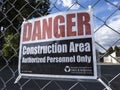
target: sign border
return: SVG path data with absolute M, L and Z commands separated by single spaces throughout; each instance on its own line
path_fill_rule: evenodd
M 86 76 L 82 75 L 84 76 L 80 75 L 74 75 L 76 76 L 72 75 L 55 75 L 41 74 L 29 74 L 21 73 L 21 52 L 22 48 L 21 50 L 22 46 L 22 41 L 23 33 L 22 35 L 23 31 L 23 26 L 24 22 L 27 22 L 25 21 L 22 23 L 21 32 L 20 45 L 19 56 L 18 71 L 20 77 L 29 77 L 44 78 L 59 79 L 59 80 L 66 79 L 70 79 L 70 80 L 74 79 L 78 80 L 83 79 L 97 79 L 97 69 L 96 58 L 95 45 L 95 41 L 93 37 L 93 25 L 91 25 L 91 34 L 92 38 L 91 36 L 92 41 L 92 45 L 93 57 L 93 71 L 94 73 L 93 74 L 95 75 L 91 76 L 86 75 L 88 76 Z M 48 17 L 52 15 L 57 15 L 66 13 L 65 14 L 71 13 L 84 12 L 85 12 L 89 13 L 90 17 L 90 23 L 93 24 L 93 18 L 91 14 L 92 13 L 91 10 L 84 10 L 80 11 L 76 11 L 62 12 L 55 14 L 51 14 L 46 17 Z M 32 20 L 33 19 L 29 20 L 28 21 L 28 22 Z M 35 20 L 38 19 L 37 17 Z M 42 18 L 44 18 L 43 16 Z

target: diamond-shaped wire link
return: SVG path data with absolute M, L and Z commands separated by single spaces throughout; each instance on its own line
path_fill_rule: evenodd
M 91 5 L 93 12 L 94 26 L 95 26 L 94 31 L 94 35 L 98 36 L 99 35 L 100 37 L 95 39 L 96 47 L 102 51 L 99 54 L 98 59 L 103 62 L 104 56 L 108 55 L 118 62 L 118 64 L 116 65 L 106 65 L 99 63 L 98 64 L 101 68 L 101 75 L 100 75 L 103 81 L 107 84 L 114 90 L 120 90 L 120 85 L 119 87 L 120 79 L 120 59 L 119 57 L 117 58 L 108 53 L 108 48 L 110 47 L 114 47 L 118 45 L 120 45 L 120 29 L 119 25 L 118 27 L 113 26 L 113 23 L 120 24 L 120 19 L 117 20 L 117 23 L 113 21 L 115 21 L 117 17 L 120 17 L 120 1 L 118 0 L 115 1 L 111 0 L 0 0 L 0 90 L 28 90 L 26 89 L 33 90 L 92 90 L 90 89 L 99 90 L 105 90 L 105 89 L 98 81 L 90 83 L 92 82 L 68 81 L 45 80 L 35 79 L 23 79 L 18 82 L 18 84 L 14 85 L 14 81 L 16 78 L 18 74 L 18 68 L 17 70 L 19 51 L 19 40 L 21 29 L 21 25 L 24 20 L 27 20 L 33 18 L 44 16 L 49 14 L 56 13 L 64 11 L 64 12 L 71 11 L 88 9 L 88 6 Z M 104 8 L 102 11 L 98 11 L 102 9 L 101 2 L 104 2 L 104 4 L 109 6 L 109 10 L 104 12 Z M 101 39 L 105 40 L 112 43 L 106 43 L 109 44 L 107 48 L 101 43 Z M 104 32 L 107 31 L 103 35 L 107 35 L 111 37 L 106 39 L 102 36 L 103 31 Z M 45 2 L 49 2 L 44 7 Z M 105 18 L 103 15 L 106 14 Z M 111 36 L 109 35 L 115 35 L 116 36 Z M 110 33 L 108 32 L 112 32 L 112 34 Z M 46 6 L 49 5 L 49 7 Z

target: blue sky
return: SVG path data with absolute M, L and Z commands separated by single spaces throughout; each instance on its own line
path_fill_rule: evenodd
M 109 0 L 107 1 L 111 1 L 109 3 L 105 2 L 108 0 L 49 0 L 51 1 L 51 6 L 52 10 L 51 13 L 63 12 L 64 11 L 83 10 L 88 9 L 88 7 L 89 5 L 94 6 L 93 9 L 94 16 L 95 15 L 99 18 L 104 21 L 106 21 L 106 23 L 108 26 L 113 28 L 113 30 L 112 30 L 106 26 L 105 27 L 104 22 L 101 21 L 95 18 L 93 19 L 94 21 L 94 31 L 97 30 L 99 30 L 95 32 L 95 40 L 100 44 L 107 49 L 111 46 L 120 45 L 120 9 L 119 11 L 116 7 L 120 6 L 120 0 Z M 104 53 L 104 49 L 103 51 L 98 45 L 97 47 L 101 49 L 98 50 L 102 50 Z M 101 27 L 100 29 L 98 28 Z M 55 8 L 54 6 L 55 4 Z M 98 4 L 95 4 L 96 3 Z M 113 31 L 114 30 L 116 31 Z

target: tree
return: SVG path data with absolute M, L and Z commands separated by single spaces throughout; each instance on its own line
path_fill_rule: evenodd
M 109 47 L 109 49 L 107 51 L 108 54 L 110 54 L 114 52 L 114 49 L 111 47 Z
M 116 52 L 120 52 L 120 47 L 119 46 L 115 46 L 114 49 Z
M 3 56 L 10 58 L 8 57 L 14 56 L 18 57 L 19 44 L 20 38 L 19 39 L 20 31 L 20 27 L 22 23 L 24 18 L 28 19 L 33 18 L 39 17 L 42 16 L 49 14 L 50 1 L 48 0 L 7 0 L 9 1 L 3 0 L 4 4 L 3 6 L 2 4 L 2 10 L 1 14 L 3 18 L 0 19 L 4 19 L 0 22 L 0 27 L 3 27 L 4 29 L 4 44 L 2 46 L 3 50 L 2 48 Z M 17 55 L 16 53 L 15 49 L 16 51 L 17 49 Z M 4 18 L 5 17 L 7 18 Z

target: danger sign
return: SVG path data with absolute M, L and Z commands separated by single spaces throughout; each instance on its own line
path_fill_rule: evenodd
M 24 21 L 22 25 L 21 36 L 20 48 L 19 59 L 19 73 L 21 76 L 38 77 L 43 78 L 64 79 L 62 78 L 69 79 L 96 79 L 97 77 L 96 62 L 96 57 L 94 45 L 93 33 L 90 12 L 86 11 L 78 12 L 80 11 L 73 11 L 71 12 L 64 12 L 56 14 L 46 16 L 26 21 Z

